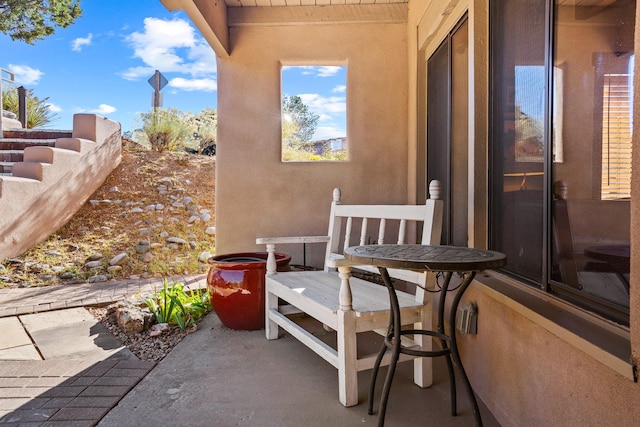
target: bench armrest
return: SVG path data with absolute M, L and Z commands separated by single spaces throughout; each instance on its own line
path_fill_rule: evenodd
M 256 244 L 281 244 L 304 243 L 326 243 L 330 241 L 330 236 L 295 236 L 293 237 L 272 237 L 256 238 Z
M 357 264 L 351 261 L 346 259 L 342 254 L 331 253 L 325 261 L 327 267 L 331 268 L 346 267 L 356 266 Z
M 256 244 L 265 244 L 267 249 L 267 260 L 266 267 L 267 275 L 275 274 L 276 270 L 275 248 L 276 244 L 296 244 L 303 243 L 301 244 L 314 243 L 327 243 L 331 240 L 329 236 L 297 236 L 293 237 L 274 237 L 256 238 Z

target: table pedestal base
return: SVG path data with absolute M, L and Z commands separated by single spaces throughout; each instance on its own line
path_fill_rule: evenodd
M 445 333 L 444 322 L 445 303 L 448 289 L 452 276 L 451 272 L 447 272 L 444 284 L 441 288 L 437 319 L 438 323 L 436 331 L 410 329 L 412 330 L 401 330 L 401 324 L 400 311 L 396 293 L 386 268 L 379 267 L 384 283 L 388 290 L 390 299 L 391 311 L 388 333 L 379 352 L 373 369 L 368 402 L 368 413 L 373 415 L 373 402 L 375 386 L 380 365 L 383 357 L 387 349 L 391 349 L 392 353 L 379 405 L 378 418 L 378 426 L 383 426 L 390 389 L 400 353 L 420 357 L 445 357 L 448 369 L 451 393 L 451 415 L 455 416 L 457 412 L 457 407 L 455 377 L 453 365 L 457 366 L 461 374 L 464 385 L 472 405 L 476 425 L 482 426 L 482 422 L 475 396 L 459 356 L 455 334 L 455 318 L 458 305 L 463 294 L 475 276 L 475 272 L 468 272 L 456 293 L 452 304 L 449 319 L 450 336 Z M 430 336 L 439 339 L 442 349 L 429 351 L 405 348 L 401 346 L 401 335 L 414 335 L 416 334 Z

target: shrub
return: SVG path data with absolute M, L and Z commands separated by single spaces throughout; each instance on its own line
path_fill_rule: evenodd
M 141 118 L 143 122 L 142 132 L 138 136 L 142 145 L 147 145 L 151 149 L 159 152 L 168 151 L 175 151 L 184 147 L 184 143 L 190 132 L 176 109 L 157 109 L 157 110 L 142 114 Z
M 35 96 L 32 89 L 28 89 L 26 92 L 27 128 L 34 128 L 43 127 L 53 122 L 58 119 L 57 114 L 53 112 L 47 102 L 50 98 L 41 99 Z M 2 92 L 2 105 L 4 110 L 10 111 L 17 115 L 19 114 L 19 106 L 18 93 L 17 89 L 9 89 Z

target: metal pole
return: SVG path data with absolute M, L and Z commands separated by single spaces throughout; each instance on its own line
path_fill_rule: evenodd
M 26 89 L 22 86 L 17 87 L 18 95 L 18 117 L 21 123 L 23 128 L 26 129 L 27 127 L 27 110 Z
M 160 106 L 160 74 L 159 70 L 155 70 L 154 79 L 154 109 L 157 110 Z

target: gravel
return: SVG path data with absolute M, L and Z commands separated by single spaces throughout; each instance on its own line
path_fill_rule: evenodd
M 103 325 L 125 346 L 137 356 L 141 361 L 160 361 L 185 337 L 190 333 L 197 330 L 197 324 L 183 331 L 178 326 L 173 326 L 158 336 L 151 336 L 148 329 L 142 333 L 130 334 L 125 334 L 117 324 L 115 310 L 107 307 L 101 308 L 87 307 L 88 311 Z

